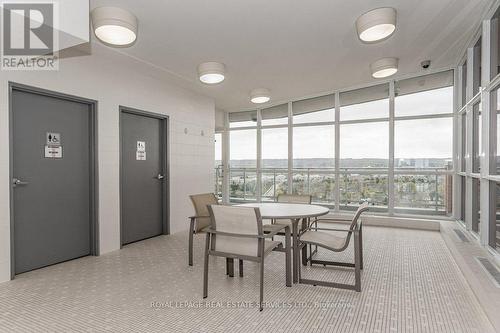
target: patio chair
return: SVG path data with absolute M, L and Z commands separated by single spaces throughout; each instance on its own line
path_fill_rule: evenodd
M 193 239 L 194 234 L 204 233 L 206 228 L 210 227 L 210 218 L 207 206 L 209 205 L 218 204 L 218 200 L 215 194 L 211 193 L 204 193 L 202 194 L 190 195 L 190 198 L 194 207 L 195 213 L 196 215 L 190 217 L 190 221 L 188 253 L 188 265 L 193 267 Z
M 204 194 L 189 195 L 194 207 L 196 216 L 190 216 L 190 224 L 188 246 L 188 265 L 193 267 L 193 239 L 195 234 L 205 233 L 205 229 L 209 227 L 211 222 L 207 206 L 209 205 L 218 204 L 218 199 L 214 193 L 202 193 Z M 226 263 L 226 274 L 233 278 L 234 275 L 234 263 L 232 258 L 227 258 Z M 243 275 L 243 262 L 239 261 L 239 271 L 241 278 Z
M 353 267 L 355 271 L 355 283 L 354 285 L 307 279 L 302 279 L 301 274 L 301 267 L 299 267 L 299 282 L 302 283 L 354 290 L 360 292 L 361 290 L 361 270 L 363 269 L 362 236 L 362 223 L 360 219 L 360 215 L 369 209 L 368 203 L 364 202 L 357 210 L 350 224 L 349 229 L 331 228 L 315 227 L 309 226 L 305 232 L 299 238 L 299 242 L 303 245 L 314 245 L 335 252 L 341 252 L 347 249 L 352 235 L 354 239 L 354 263 L 338 262 L 313 259 L 313 253 L 307 260 L 311 265 L 316 264 L 329 265 L 347 267 Z M 332 234 L 329 230 L 344 234 L 341 236 Z M 321 222 L 322 218 L 317 220 Z
M 306 204 L 311 204 L 312 199 L 312 195 L 307 195 L 287 194 L 279 194 L 277 198 L 277 202 L 280 203 L 285 203 Z M 272 223 L 275 224 L 287 225 L 291 226 L 292 224 L 291 220 L 287 219 L 276 219 L 278 220 L 273 220 Z
M 267 234 L 263 232 L 262 218 L 258 208 L 216 205 L 211 205 L 208 208 L 211 219 L 211 226 L 207 229 L 205 249 L 203 286 L 203 298 L 206 298 L 208 294 L 208 264 L 210 255 L 258 262 L 260 266 L 260 312 L 263 308 L 264 259 L 269 253 L 274 250 L 285 252 L 286 285 L 291 287 L 291 260 L 290 227 L 285 225 L 275 225 L 266 229 Z M 285 231 L 286 236 L 284 248 L 282 242 L 267 240 L 281 231 Z
M 286 194 L 279 194 L 277 198 L 277 203 L 284 203 L 307 204 L 311 204 L 312 200 L 312 195 Z M 287 219 L 280 219 L 271 221 L 274 224 L 288 225 L 292 228 L 292 221 Z M 298 227 L 299 233 L 307 227 L 310 222 L 309 220 L 303 220 L 301 224 Z M 302 263 L 306 266 L 306 253 L 303 249 L 302 256 Z M 283 236 L 283 233 L 278 233 L 278 235 Z M 311 251 L 311 246 L 310 249 Z

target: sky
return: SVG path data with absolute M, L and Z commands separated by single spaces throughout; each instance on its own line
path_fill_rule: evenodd
M 395 121 L 395 158 L 452 158 L 452 117 L 446 118 Z M 366 158 L 388 158 L 389 134 L 388 121 L 351 124 L 340 124 L 340 157 L 357 159 Z M 453 112 L 453 87 L 434 90 L 395 97 L 395 116 L 407 116 L 436 114 Z M 333 125 L 322 126 L 294 127 L 293 158 L 334 158 L 335 137 Z M 287 149 L 288 145 L 287 128 L 273 129 L 266 129 L 262 128 L 262 159 L 282 159 L 287 158 Z M 230 131 L 230 155 L 232 160 L 251 159 L 256 159 L 256 129 Z M 349 106 L 340 108 L 341 120 L 354 120 L 381 117 L 388 117 L 388 99 Z M 308 121 L 319 121 L 333 118 L 334 114 L 330 109 L 313 114 L 300 116 L 302 123 L 307 116 Z M 221 156 L 220 145 L 216 143 L 216 157 Z

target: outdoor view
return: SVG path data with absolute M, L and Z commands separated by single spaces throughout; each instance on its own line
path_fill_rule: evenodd
M 394 131 L 394 211 L 402 213 L 429 214 L 451 214 L 452 149 L 453 127 L 452 122 L 453 90 L 452 86 L 401 94 L 395 97 Z M 375 90 L 360 89 L 354 98 L 351 91 L 344 100 L 352 102 L 342 104 L 344 95 L 340 94 L 339 155 L 339 175 L 338 194 L 340 210 L 353 210 L 360 202 L 367 201 L 372 205 L 374 211 L 386 212 L 389 204 L 389 108 L 388 97 L 366 102 L 364 95 L 377 97 Z M 288 141 L 289 129 L 286 121 L 271 128 L 261 126 L 261 162 L 257 166 L 257 129 L 248 129 L 248 126 L 256 126 L 256 122 L 249 119 L 245 124 L 246 129 L 231 129 L 229 133 L 230 156 L 229 189 L 229 201 L 236 202 L 257 200 L 259 190 L 257 172 L 260 171 L 260 192 L 262 201 L 274 201 L 277 195 L 289 191 L 288 158 Z M 296 115 L 292 104 L 293 161 L 291 171 L 291 193 L 312 194 L 314 202 L 334 207 L 336 198 L 335 141 L 334 108 L 313 112 L 304 112 L 304 105 L 300 105 L 302 114 Z M 221 135 L 216 137 L 216 166 L 221 165 Z M 222 189 L 222 167 L 216 170 L 216 189 L 220 196 Z M 242 127 L 235 121 L 231 128 Z M 402 92 L 408 84 L 401 82 Z M 265 109 L 260 112 L 264 118 Z

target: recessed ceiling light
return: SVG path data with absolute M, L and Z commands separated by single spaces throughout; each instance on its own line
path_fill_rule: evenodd
M 252 103 L 259 104 L 265 103 L 269 101 L 270 101 L 270 93 L 268 89 L 263 88 L 259 88 L 251 91 L 250 95 L 250 99 Z
M 395 74 L 398 70 L 398 59 L 396 58 L 383 58 L 376 61 L 370 65 L 371 70 L 373 78 L 383 78 L 388 77 Z
M 137 37 L 138 25 L 138 20 L 133 14 L 123 9 L 115 7 L 98 7 L 93 10 L 91 14 L 94 31 L 97 38 L 102 42 L 110 46 L 121 47 L 128 46 L 135 42 Z
M 396 9 L 387 7 L 385 8 L 379 8 L 368 12 L 359 17 L 356 21 L 356 26 L 359 38 L 364 42 L 371 43 L 381 41 L 390 37 L 396 29 Z
M 199 65 L 198 70 L 199 80 L 206 84 L 216 84 L 222 82 L 225 78 L 225 65 L 221 63 L 215 62 L 207 62 Z

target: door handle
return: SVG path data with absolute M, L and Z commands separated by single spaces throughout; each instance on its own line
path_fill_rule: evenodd
M 165 177 L 163 176 L 165 175 L 159 174 L 155 177 L 153 177 L 159 180 L 163 180 Z
M 18 186 L 27 185 L 30 183 L 19 180 L 21 179 L 14 178 L 13 179 L 12 183 L 14 187 Z

